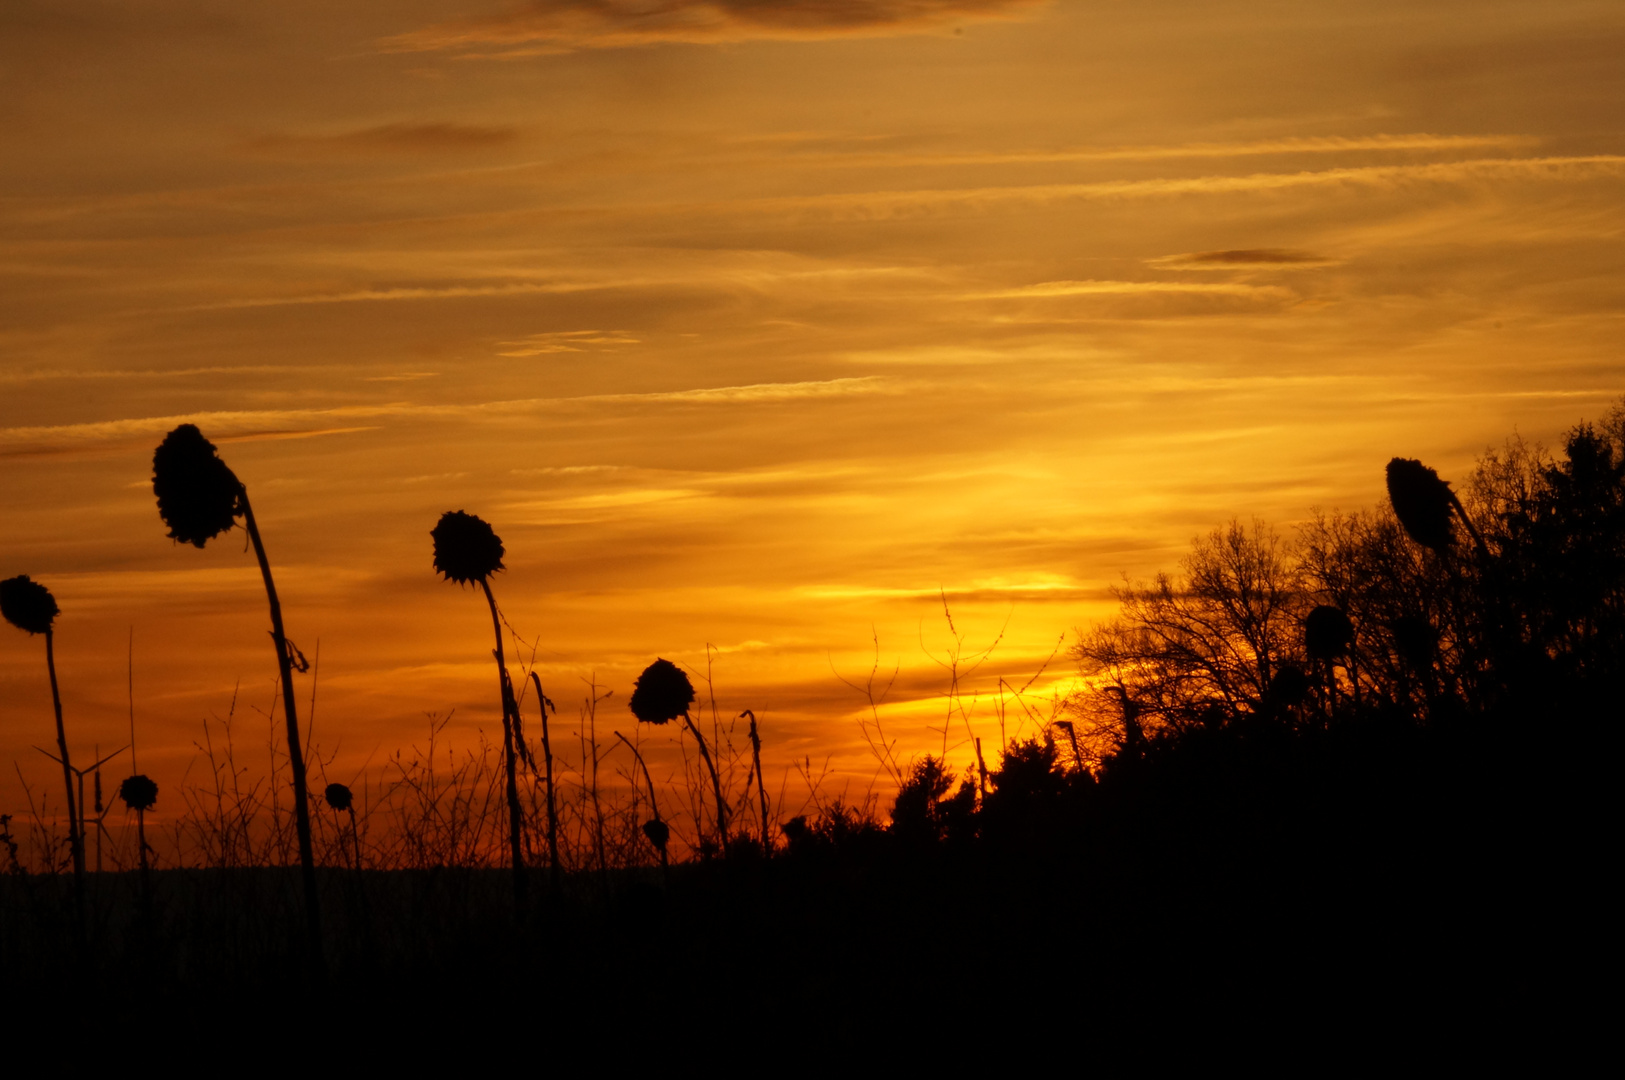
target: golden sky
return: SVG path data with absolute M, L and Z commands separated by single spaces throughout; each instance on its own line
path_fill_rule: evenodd
M 321 662 L 314 735 L 337 780 L 424 736 L 427 712 L 454 712 L 457 740 L 500 727 L 482 601 L 432 575 L 428 531 L 444 509 L 488 519 L 508 546 L 496 593 L 570 725 L 587 676 L 613 689 L 604 726 L 630 732 L 630 679 L 657 654 L 702 670 L 710 642 L 720 709 L 761 715 L 771 778 L 805 755 L 864 786 L 873 775 L 842 675 L 901 664 L 888 715 L 905 753 L 940 747 L 946 596 L 968 651 L 1006 634 L 976 681 L 969 730 L 996 741 L 998 677 L 1027 681 L 1066 632 L 1110 611 L 1110 584 L 1175 564 L 1191 537 L 1236 514 L 1290 526 L 1314 508 L 1376 503 L 1389 456 L 1419 456 L 1451 477 L 1512 430 L 1547 441 L 1625 392 L 1625 7 L 1610 3 L 906 0 L 242 3 L 7 2 L 0 24 L 0 577 L 26 572 L 54 590 L 69 740 L 79 758 L 124 742 L 130 628 L 143 770 L 174 791 L 208 716 L 225 716 L 240 680 L 241 739 L 263 752 L 274 667 L 262 590 L 239 530 L 201 551 L 168 542 L 149 488 L 152 447 L 180 419 L 196 421 L 250 488 L 294 639 Z M 53 766 L 28 747 L 52 740 L 42 643 L 6 626 L 0 638 L 0 758 L 49 791 Z M 22 784 L 9 766 L 0 777 L 0 811 L 23 812 Z

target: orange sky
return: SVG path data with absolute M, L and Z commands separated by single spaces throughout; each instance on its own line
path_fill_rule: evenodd
M 455 710 L 457 739 L 498 725 L 486 616 L 478 597 L 434 578 L 427 531 L 447 508 L 480 513 L 508 544 L 497 595 L 568 719 L 590 673 L 613 689 L 606 725 L 629 731 L 630 678 L 657 655 L 700 667 L 711 642 L 721 709 L 762 716 L 771 777 L 804 754 L 865 786 L 872 774 L 841 673 L 902 664 L 889 715 L 906 754 L 940 746 L 944 590 L 969 650 L 1007 633 L 979 680 L 971 730 L 997 738 L 988 689 L 1034 672 L 1062 634 L 1109 611 L 1109 584 L 1174 564 L 1192 535 L 1236 514 L 1291 525 L 1311 508 L 1374 504 L 1388 457 L 1418 455 L 1451 477 L 1513 429 L 1548 440 L 1625 392 L 1619 345 L 1625 308 L 1625 11 L 1616 3 L 1005 2 L 970 0 L 359 3 L 16 3 L 0 8 L 0 573 L 28 573 L 54 590 L 69 737 L 77 755 L 124 741 L 126 637 L 134 626 L 141 767 L 165 786 L 180 782 L 205 716 L 225 714 L 239 679 L 246 702 L 266 709 L 274 674 L 263 595 L 239 531 L 201 552 L 167 542 L 149 488 L 151 448 L 182 417 L 200 424 L 251 490 L 296 642 L 322 660 L 315 735 L 339 780 L 423 735 L 425 713 Z M 40 640 L 0 633 L 0 758 L 47 791 L 54 767 L 28 747 L 52 739 Z M 15 769 L 0 774 L 0 811 L 26 810 Z

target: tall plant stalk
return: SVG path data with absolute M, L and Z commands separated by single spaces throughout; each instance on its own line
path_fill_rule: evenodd
M 280 604 L 267 555 L 245 488 L 240 497 L 240 505 L 248 535 L 255 552 L 268 598 L 272 627 L 272 635 L 278 661 L 290 764 L 294 791 L 295 819 L 306 913 L 308 943 L 313 959 L 322 957 L 321 918 L 314 863 L 306 772 L 292 680 L 293 668 L 292 654 L 285 632 Z
M 85 853 L 75 794 L 74 773 L 70 762 L 57 675 L 54 660 L 54 629 L 47 629 L 45 633 L 47 664 L 52 695 L 58 751 L 64 774 L 67 813 L 69 821 L 69 838 L 74 881 L 75 907 L 83 908 Z
M 492 621 L 495 644 L 493 656 L 497 664 L 504 739 L 504 756 L 511 864 L 516 912 L 524 911 L 526 884 L 523 845 L 523 813 L 517 786 L 518 755 L 524 751 L 519 731 L 520 719 L 512 684 L 505 661 L 501 617 L 488 578 L 503 568 L 504 547 L 491 526 L 480 518 L 462 511 L 444 512 L 432 531 L 434 568 L 448 580 L 464 585 L 478 583 L 486 598 Z
M 549 700 L 545 695 L 536 672 L 532 670 L 529 676 L 536 688 L 541 718 L 541 734 L 544 757 L 546 791 L 547 839 L 549 858 L 550 885 L 556 896 L 561 882 L 561 871 L 559 859 L 556 802 L 554 784 L 554 769 L 549 736 L 548 713 Z
M 505 774 L 505 789 L 508 812 L 510 855 L 513 872 L 515 901 L 522 906 L 525 896 L 522 807 L 519 798 L 517 776 L 516 733 L 518 709 L 505 659 L 500 616 L 488 580 L 481 578 L 480 583 L 490 608 L 496 645 L 494 653 L 499 675 L 499 690 L 502 697 Z
M 50 590 L 23 574 L 0 582 L 0 616 L 31 635 L 40 634 L 45 637 L 47 665 L 53 704 L 58 752 L 57 758 L 63 769 L 69 832 L 70 851 L 74 882 L 74 899 L 77 930 L 83 931 L 85 854 L 80 815 L 82 808 L 82 791 L 76 803 L 74 778 L 65 733 L 62 705 L 54 659 L 54 620 L 61 612 Z
M 768 805 L 761 763 L 761 742 L 758 729 L 757 719 L 753 711 L 746 709 L 739 717 L 749 719 L 748 737 L 752 747 L 753 759 L 752 764 L 755 775 L 760 809 L 761 841 L 765 855 L 771 857 L 773 850 L 772 840 L 769 828 Z
M 319 898 L 314 863 L 306 773 L 292 677 L 295 666 L 304 671 L 307 665 L 286 637 L 280 602 L 263 541 L 244 485 L 218 455 L 217 449 L 193 424 L 182 424 L 173 429 L 153 453 L 153 487 L 162 519 L 170 526 L 170 538 L 202 548 L 210 540 L 232 528 L 241 516 L 260 569 L 269 604 L 294 791 L 295 815 L 305 907 L 308 956 L 314 969 L 320 973 L 325 967 Z

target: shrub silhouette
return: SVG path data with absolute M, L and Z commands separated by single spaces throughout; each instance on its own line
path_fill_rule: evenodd
M 8 622 L 32 635 L 44 635 L 47 664 L 55 719 L 59 760 L 63 768 L 76 905 L 83 905 L 85 858 L 83 835 L 76 805 L 72 768 L 65 733 L 60 694 L 54 660 L 54 620 L 61 612 L 49 589 L 24 574 L 0 582 L 0 613 Z
M 681 717 L 695 738 L 712 783 L 715 802 L 718 833 L 717 851 L 727 851 L 727 808 L 722 794 L 719 775 L 706 742 L 691 718 L 690 709 L 695 697 L 695 691 L 687 675 L 673 663 L 658 657 L 636 679 L 628 707 L 640 722 L 659 726 Z
M 523 843 L 523 812 L 517 785 L 517 756 L 524 751 L 517 703 L 505 662 L 501 618 L 488 578 L 504 568 L 502 559 L 506 549 L 488 522 L 462 511 L 444 512 L 432 531 L 434 569 L 447 579 L 463 586 L 478 583 L 487 599 L 495 641 L 493 655 L 498 668 L 503 727 L 510 856 L 516 905 L 522 908 L 525 895 L 525 877 Z
M 306 662 L 286 637 L 279 599 L 266 552 L 245 486 L 219 457 L 216 447 L 193 424 L 181 424 L 168 433 L 153 455 L 153 488 L 162 520 L 169 526 L 169 538 L 201 548 L 210 540 L 230 529 L 241 515 L 260 568 L 269 603 L 286 726 L 287 749 L 294 791 L 294 805 L 307 923 L 307 944 L 311 963 L 320 969 L 323 961 L 320 909 L 314 866 L 306 772 L 292 680 L 293 669 L 305 670 Z

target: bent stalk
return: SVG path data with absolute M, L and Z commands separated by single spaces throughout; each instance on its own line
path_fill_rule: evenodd
M 295 813 L 307 923 L 307 942 L 312 962 L 319 971 L 324 967 L 320 909 L 314 863 L 308 800 L 306 772 L 292 681 L 292 659 L 285 632 L 279 600 L 268 559 L 245 488 L 239 499 L 246 528 L 257 558 L 268 597 L 272 624 L 272 634 L 278 660 L 287 733 L 288 749 L 294 789 Z
M 515 902 L 522 910 L 525 894 L 524 861 L 522 843 L 522 810 L 518 793 L 516 752 L 514 731 L 517 707 L 505 663 L 500 617 L 489 582 L 481 578 L 480 584 L 488 601 L 492 617 L 496 644 L 494 653 L 499 673 L 499 686 L 503 708 L 504 749 L 506 773 L 506 797 L 509 814 L 509 833 Z

